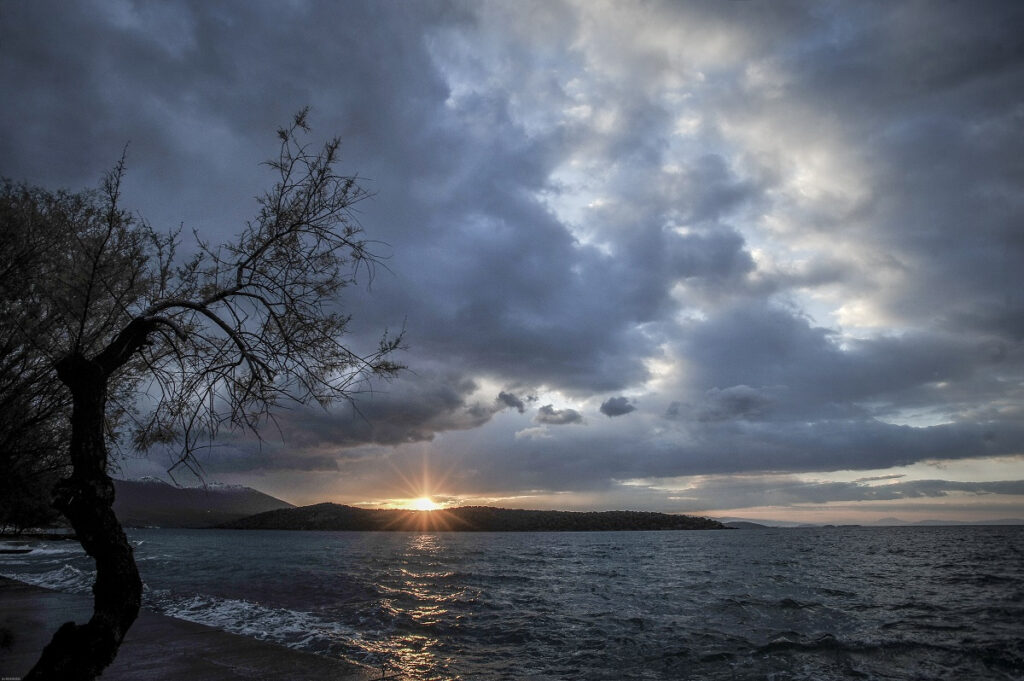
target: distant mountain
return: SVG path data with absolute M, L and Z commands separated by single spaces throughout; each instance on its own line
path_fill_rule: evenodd
M 174 527 L 197 528 L 210 527 L 255 514 L 278 509 L 293 508 L 292 504 L 245 486 L 211 483 L 205 487 L 177 487 L 155 477 L 148 477 L 135 480 L 115 480 L 115 496 L 114 510 L 123 525 L 130 527 Z
M 911 525 L 920 526 L 980 526 L 1003 525 L 1024 525 L 1024 519 L 1014 519 L 998 519 L 974 521 L 961 521 L 936 519 L 924 520 L 915 522 Z
M 581 512 L 525 510 L 476 506 L 430 511 L 392 510 L 371 510 L 329 503 L 270 511 L 239 520 L 223 523 L 221 527 L 239 529 L 334 530 L 367 531 L 566 531 L 669 530 L 726 529 L 721 523 L 706 518 L 658 513 L 629 511 Z
M 917 521 L 907 521 L 893 517 L 886 517 L 873 522 L 872 525 L 879 526 L 983 526 L 1024 525 L 1024 519 L 1018 518 L 1012 518 L 981 520 L 963 521 L 943 519 L 929 519 Z

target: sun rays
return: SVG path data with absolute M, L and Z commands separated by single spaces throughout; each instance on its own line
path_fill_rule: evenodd
M 449 472 L 438 474 L 432 468 L 428 458 L 425 454 L 422 459 L 419 475 L 401 469 L 392 463 L 391 468 L 397 479 L 395 496 L 391 501 L 392 506 L 401 509 L 419 511 L 436 511 L 449 506 L 445 492 L 448 485 Z
M 442 508 L 442 505 L 437 503 L 427 496 L 410 499 L 404 507 L 409 510 L 422 511 L 433 511 Z
M 465 524 L 444 509 L 458 501 L 444 493 L 449 487 L 450 470 L 439 475 L 432 469 L 428 457 L 424 455 L 418 477 L 392 465 L 392 469 L 399 481 L 396 498 L 391 500 L 391 506 L 406 512 L 396 516 L 393 527 L 410 531 L 426 532 L 450 530 Z

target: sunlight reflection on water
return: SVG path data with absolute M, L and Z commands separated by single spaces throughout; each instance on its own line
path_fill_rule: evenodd
M 412 622 L 422 633 L 397 632 L 378 643 L 374 653 L 389 662 L 384 668 L 385 673 L 410 678 L 427 678 L 446 665 L 435 652 L 442 642 L 428 633 L 449 614 L 444 604 L 456 595 L 457 588 L 445 587 L 437 578 L 447 573 L 430 569 L 437 565 L 436 558 L 443 549 L 441 541 L 435 534 L 410 535 L 401 557 L 402 568 L 394 572 L 395 584 L 379 585 L 394 596 L 383 601 L 383 607 L 391 613 L 396 622 Z M 403 566 L 416 566 L 412 570 Z

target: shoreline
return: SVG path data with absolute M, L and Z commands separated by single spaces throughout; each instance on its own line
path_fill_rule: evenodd
M 298 679 L 306 681 L 372 681 L 380 678 L 380 672 L 350 663 L 226 632 L 207 626 L 143 610 L 128 633 L 114 662 L 102 675 L 103 681 L 172 681 L 192 678 L 207 681 L 232 681 L 251 680 L 272 681 Z M 66 621 L 85 622 L 93 612 L 90 596 L 55 591 L 0 576 L 0 679 L 19 679 L 27 673 L 54 632 Z

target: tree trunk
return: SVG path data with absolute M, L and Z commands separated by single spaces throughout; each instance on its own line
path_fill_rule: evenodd
M 113 510 L 114 490 L 113 482 L 107 474 L 108 454 L 104 437 L 104 426 L 108 373 L 100 362 L 75 354 L 64 358 L 57 366 L 58 377 L 70 388 L 73 397 L 70 454 L 73 469 L 70 477 L 57 485 L 54 495 L 54 505 L 70 522 L 86 552 L 95 559 L 96 580 L 93 586 L 94 612 L 88 623 L 81 625 L 70 622 L 63 624 L 45 648 L 40 659 L 25 679 L 73 681 L 94 679 L 112 662 L 126 633 L 136 618 L 141 604 L 142 583 L 133 557 L 133 551 Z

